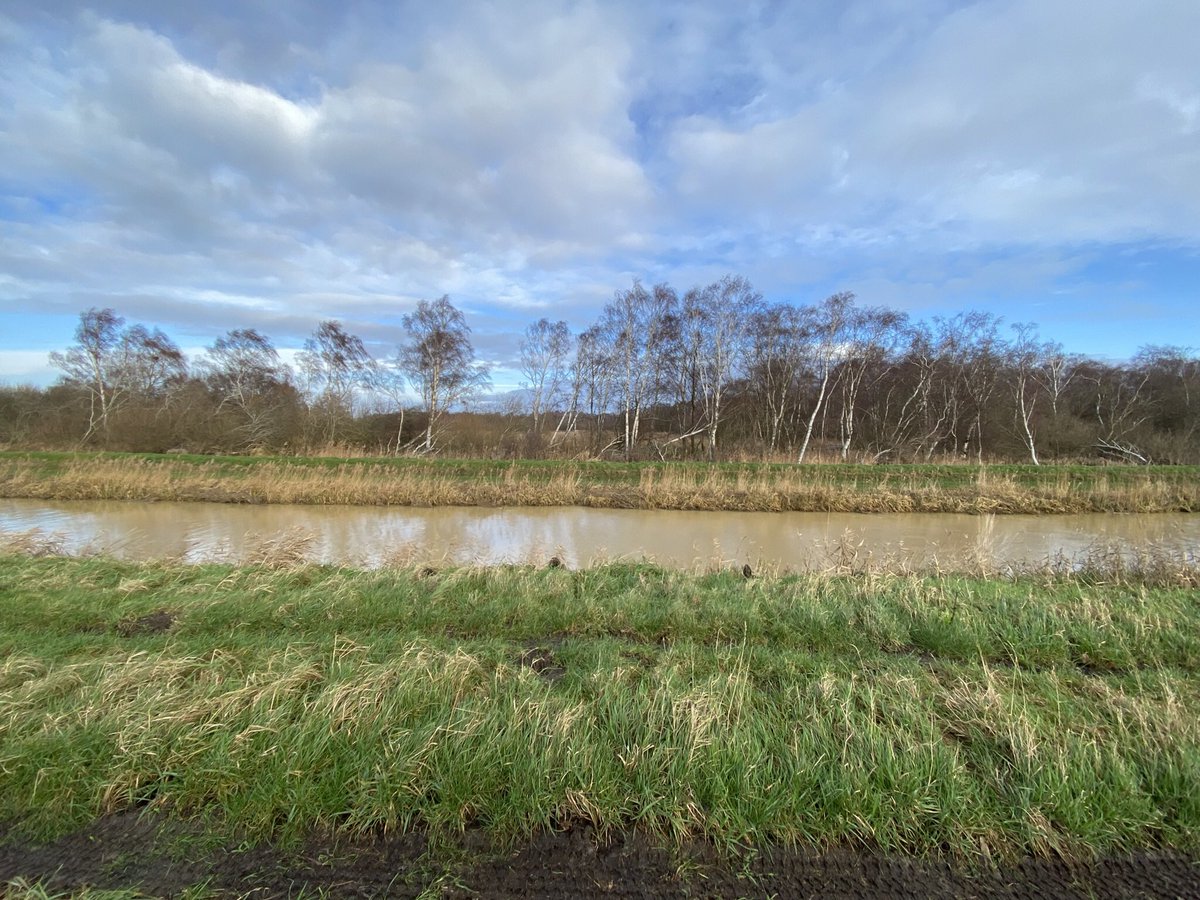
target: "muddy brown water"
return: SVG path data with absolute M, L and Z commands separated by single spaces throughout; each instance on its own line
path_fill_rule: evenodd
M 21 532 L 35 529 L 58 538 L 67 552 L 94 550 L 132 559 L 179 558 L 188 561 L 244 559 L 258 542 L 291 533 L 310 537 L 305 553 L 314 561 L 374 566 L 390 562 L 438 560 L 487 564 L 514 562 L 546 563 L 554 555 L 573 568 L 605 561 L 649 559 L 672 567 L 701 568 L 733 564 L 803 569 L 850 563 L 901 561 L 910 565 L 955 567 L 980 558 L 999 565 L 1036 563 L 1061 554 L 1071 559 L 1097 546 L 1141 547 L 1155 545 L 1194 554 L 1200 543 L 1200 514 L 1026 516 L 1020 515 L 777 513 L 611 510 L 571 507 L 546 508 L 281 506 L 99 501 L 59 502 L 0 498 L 0 531 Z

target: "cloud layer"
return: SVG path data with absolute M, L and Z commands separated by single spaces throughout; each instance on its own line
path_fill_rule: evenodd
M 425 4 L 283 4 L 250 12 L 230 3 L 200 14 L 134 0 L 93 5 L 18 3 L 0 16 L 0 348 L 0 377 L 19 377 L 21 353 L 65 344 L 80 309 L 106 305 L 203 342 L 230 327 L 257 327 L 293 347 L 322 318 L 338 317 L 382 350 L 399 337 L 398 320 L 419 299 L 448 294 L 467 311 L 487 356 L 504 360 L 524 322 L 548 313 L 584 327 L 613 290 L 638 277 L 687 285 L 729 271 L 743 273 L 771 298 L 809 301 L 843 287 L 923 315 L 976 305 L 1044 324 L 1046 332 L 1093 352 L 1125 353 L 1188 327 L 1200 334 L 1194 291 L 1200 212 L 1200 90 L 1192 43 L 1200 28 L 1200 5 L 1184 0 L 1140 6 L 1102 0 L 885 3 L 763 3 L 732 14 L 726 4 L 456 4 L 442 13 Z M 1113 310 L 1112 334 L 1078 323 L 1098 302 Z

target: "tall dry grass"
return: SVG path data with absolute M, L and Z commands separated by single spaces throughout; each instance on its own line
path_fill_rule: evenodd
M 557 467 L 511 465 L 497 472 L 354 462 L 316 466 L 269 460 L 233 467 L 218 462 L 96 457 L 66 462 L 50 468 L 36 460 L 11 457 L 0 462 L 0 496 L 45 499 L 200 501 L 239 503 L 441 506 L 453 505 L 512 506 L 578 505 L 605 508 L 700 510 L 895 513 L 941 512 L 979 514 L 1190 511 L 1200 509 L 1200 479 L 1119 479 L 1102 476 L 1080 480 L 1064 470 L 1059 476 L 1030 483 L 983 468 L 967 479 L 949 482 L 936 470 L 871 468 L 877 474 L 848 476 L 842 467 L 734 469 L 688 466 L 619 470 L 616 477 L 600 477 L 567 462 Z
M 36 558 L 67 555 L 65 542 L 62 535 L 36 528 L 17 532 L 0 530 L 0 555 L 16 555 Z

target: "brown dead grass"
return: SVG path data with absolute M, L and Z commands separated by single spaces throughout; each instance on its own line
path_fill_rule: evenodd
M 265 462 L 233 472 L 213 464 L 174 461 L 94 458 L 67 463 L 49 475 L 33 461 L 9 460 L 0 471 L 0 496 L 60 500 L 138 500 L 289 504 L 433 506 L 588 506 L 597 508 L 891 513 L 930 512 L 983 514 L 1183 511 L 1200 508 L 1200 483 L 1145 480 L 1124 482 L 1101 478 L 1080 486 L 1067 477 L 1033 486 L 1020 484 L 1013 477 L 982 470 L 967 486 L 949 488 L 913 472 L 859 486 L 808 470 L 728 474 L 714 469 L 642 470 L 637 484 L 591 481 L 569 466 L 551 475 L 512 467 L 499 478 L 475 478 L 368 464 L 314 467 Z

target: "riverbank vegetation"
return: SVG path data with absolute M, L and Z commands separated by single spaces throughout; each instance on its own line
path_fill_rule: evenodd
M 137 808 L 202 820 L 220 832 L 281 842 L 321 829 L 349 837 L 412 830 L 449 835 L 479 827 L 500 843 L 586 823 L 602 832 L 634 826 L 666 842 L 697 837 L 732 848 L 771 844 L 988 859 L 1033 853 L 1077 858 L 1140 848 L 1200 849 L 1200 576 L 1192 559 L 1143 567 L 1105 562 L 1003 580 L 958 576 L 684 574 L 641 563 L 572 571 L 559 567 L 349 569 L 296 565 L 287 556 L 240 568 L 21 555 L 0 555 L 0 820 L 38 839 L 61 834 L 106 814 Z
M 162 330 L 127 324 L 111 309 L 82 313 L 75 344 L 51 358 L 64 377 L 51 388 L 0 388 L 0 445 L 24 448 L 315 454 L 330 446 L 356 453 L 501 458 L 891 462 L 1043 462 L 1200 463 L 1200 356 L 1187 347 L 1145 347 L 1130 361 L 1115 365 L 1068 352 L 1026 323 L 1008 327 L 995 315 L 971 311 L 923 323 L 895 310 L 863 306 L 845 292 L 809 306 L 766 302 L 744 279 L 732 276 L 680 294 L 667 284 L 619 290 L 593 325 L 574 335 L 564 322 L 532 322 L 501 365 L 520 374 L 521 389 L 488 397 L 489 369 L 476 361 L 465 316 L 446 298 L 420 304 L 397 331 L 398 347 L 369 346 L 334 320 L 319 323 L 290 368 L 267 337 L 249 328 L 227 332 L 192 362 Z
M 371 505 L 573 505 L 612 508 L 767 511 L 1045 513 L 1194 511 L 1200 509 L 1200 467 L 998 465 L 994 466 L 806 465 L 455 460 L 436 458 L 203 457 L 178 454 L 62 453 L 0 452 L 0 496 L 60 500 L 103 499 Z

